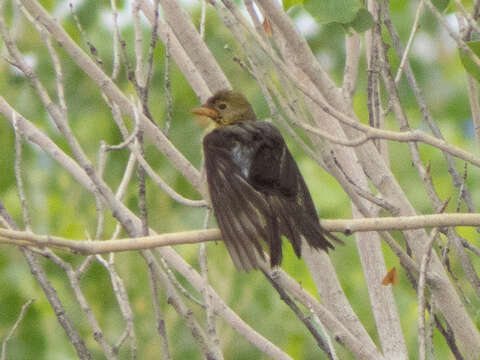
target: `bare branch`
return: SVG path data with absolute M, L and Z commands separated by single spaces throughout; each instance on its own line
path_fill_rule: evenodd
M 2 343 L 0 360 L 5 360 L 6 358 L 7 343 L 11 338 L 23 319 L 25 314 L 27 310 L 33 302 L 35 300 L 31 299 L 30 299 L 23 305 L 17 319 L 5 338 Z
M 418 283 L 418 327 L 419 349 L 419 360 L 425 360 L 426 356 L 426 352 L 425 315 L 425 274 L 427 270 L 428 264 L 430 260 L 433 244 L 436 238 L 438 233 L 438 229 L 434 228 L 430 235 L 429 241 L 426 245 L 426 249 L 425 254 L 421 261 L 419 278 Z
M 92 241 L 72 240 L 60 237 L 47 235 L 38 235 L 30 232 L 9 230 L 0 228 L 0 243 L 68 249 L 75 253 L 88 254 L 100 254 L 104 253 L 148 249 L 173 245 L 198 243 L 220 239 L 220 233 L 218 229 L 196 230 L 141 237 L 112 240 Z M 408 230 L 432 227 L 480 226 L 480 214 L 442 214 L 402 217 L 367 218 L 344 220 L 322 220 L 320 225 L 328 231 L 341 232 L 349 236 L 355 232 L 384 231 L 389 230 Z

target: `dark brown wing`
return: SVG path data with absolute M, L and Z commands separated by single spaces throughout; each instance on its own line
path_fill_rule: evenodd
M 282 249 L 281 234 L 285 235 L 291 242 L 297 256 L 301 257 L 301 237 L 304 236 L 308 243 L 315 248 L 326 249 L 333 246 L 326 240 L 327 232 L 320 227 L 314 205 L 304 181 L 279 131 L 272 124 L 261 122 L 246 122 L 214 130 L 204 138 L 204 148 L 207 179 L 213 208 L 226 245 L 236 266 L 247 271 L 251 268 L 256 268 L 258 256 L 263 257 L 260 239 L 264 240 L 270 248 L 271 266 L 280 265 L 282 258 Z
M 258 268 L 257 262 L 259 257 L 265 259 L 260 240 L 268 238 L 269 225 L 267 224 L 263 215 L 268 212 L 268 204 L 262 194 L 256 191 L 247 181 L 242 169 L 234 157 L 235 147 L 239 142 L 235 139 L 239 138 L 236 127 L 231 126 L 214 130 L 204 137 L 203 143 L 207 178 L 211 200 L 218 225 L 221 230 L 223 239 L 234 263 L 237 268 L 247 271 Z
M 248 181 L 256 190 L 266 194 L 269 203 L 279 225 L 281 233 L 289 239 L 298 257 L 301 257 L 301 244 L 300 235 L 304 236 L 310 246 L 326 250 L 334 247 L 325 237 L 341 242 L 338 238 L 329 233 L 320 226 L 316 210 L 308 189 L 296 163 L 290 153 L 280 132 L 271 124 L 263 122 L 256 124 L 256 128 L 264 135 L 262 145 L 258 147 L 251 164 Z

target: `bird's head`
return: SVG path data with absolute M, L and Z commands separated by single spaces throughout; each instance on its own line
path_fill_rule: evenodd
M 192 109 L 191 112 L 196 115 L 202 116 L 206 116 L 213 120 L 218 127 L 225 126 L 244 121 L 255 121 L 256 117 L 252 107 L 244 96 L 240 93 L 228 90 L 223 90 L 218 92 L 207 100 L 207 102 L 199 107 Z

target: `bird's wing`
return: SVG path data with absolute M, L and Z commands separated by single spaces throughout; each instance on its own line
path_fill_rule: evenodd
M 257 140 L 256 151 L 252 158 L 249 171 L 248 182 L 257 190 L 265 194 L 274 216 L 279 225 L 281 234 L 285 235 L 290 240 L 297 256 L 301 255 L 301 234 L 312 247 L 326 250 L 334 247 L 325 237 L 341 242 L 337 237 L 329 233 L 320 226 L 316 210 L 308 189 L 295 161 L 290 153 L 280 132 L 271 124 L 264 122 L 255 123 L 255 127 L 261 136 L 261 140 Z M 275 259 L 272 252 L 272 263 L 281 261 L 281 252 L 279 259 Z
M 282 262 L 282 248 L 281 233 L 290 240 L 297 256 L 301 257 L 301 241 L 302 235 L 312 247 L 324 249 L 334 248 L 324 236 L 331 236 L 320 226 L 315 208 L 306 184 L 280 133 L 273 125 L 263 122 L 246 122 L 217 129 L 208 134 L 203 140 L 207 178 L 213 207 L 225 243 L 236 266 L 247 271 L 251 268 L 257 268 L 258 256 L 264 258 L 260 240 L 264 239 L 270 250 L 270 262 L 273 267 Z
M 260 240 L 268 238 L 269 227 L 263 215 L 268 212 L 268 205 L 261 193 L 258 192 L 247 182 L 244 169 L 242 171 L 242 161 L 247 161 L 247 155 L 236 153 L 234 149 L 238 142 L 234 139 L 239 137 L 233 127 L 215 130 L 205 136 L 203 143 L 207 180 L 211 199 L 218 225 L 221 230 L 223 239 L 234 263 L 237 268 L 248 271 L 253 268 L 258 268 L 259 257 L 264 259 L 264 255 Z

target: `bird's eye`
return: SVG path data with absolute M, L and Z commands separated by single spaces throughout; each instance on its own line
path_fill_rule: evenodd
M 224 103 L 222 103 L 218 105 L 219 109 L 223 110 L 226 109 L 227 105 Z

